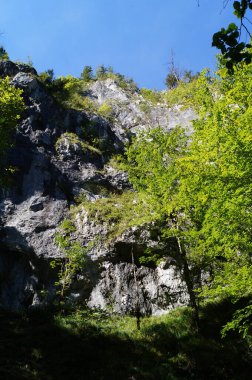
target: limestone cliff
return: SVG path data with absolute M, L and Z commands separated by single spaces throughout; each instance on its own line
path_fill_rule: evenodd
M 179 107 L 171 109 L 162 104 L 152 105 L 148 103 L 148 111 L 141 106 L 143 99 L 139 91 L 131 94 L 121 88 L 111 79 L 97 81 L 90 85 L 86 96 L 99 106 L 107 102 L 111 105 L 113 118 L 105 118 L 96 113 L 64 108 L 50 95 L 33 68 L 3 60 L 0 64 L 0 77 L 9 76 L 13 85 L 22 88 L 26 105 L 26 110 L 17 128 L 8 157 L 9 162 L 16 170 L 11 186 L 0 190 L 0 307 L 17 310 L 49 302 L 55 295 L 55 281 L 58 275 L 49 263 L 56 258 L 64 259 L 64 255 L 55 242 L 55 233 L 60 223 L 68 214 L 69 208 L 80 194 L 84 194 L 91 201 L 96 198 L 104 196 L 104 189 L 109 192 L 122 192 L 130 187 L 127 178 L 127 174 L 109 165 L 111 155 L 122 151 L 125 143 L 138 129 L 159 125 L 168 130 L 178 124 L 189 126 L 194 116 L 192 110 L 181 111 Z M 157 268 L 140 265 L 138 258 L 152 241 L 147 232 L 144 239 L 137 233 L 131 231 L 114 240 L 109 247 L 104 246 L 89 253 L 86 267 L 76 277 L 69 291 L 68 298 L 84 300 L 91 307 L 99 307 L 122 313 L 130 313 L 134 311 L 137 298 L 143 313 L 157 314 L 187 302 L 188 297 L 178 264 L 167 255 L 167 261 Z M 77 229 L 76 234 L 83 245 L 105 232 L 88 217 L 82 217 L 76 223 Z M 104 149 L 96 147 L 91 143 L 98 140 Z M 86 210 L 81 210 L 77 218 L 84 214 Z M 132 249 L 136 261 L 132 264 Z

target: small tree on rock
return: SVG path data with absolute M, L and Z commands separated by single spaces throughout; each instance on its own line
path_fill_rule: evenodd
M 93 80 L 93 71 L 91 66 L 84 66 L 84 68 L 81 74 L 81 79 L 85 82 L 89 82 Z
M 8 54 L 4 48 L 3 47 L 2 45 L 0 48 L 0 60 L 9 60 L 9 58 Z

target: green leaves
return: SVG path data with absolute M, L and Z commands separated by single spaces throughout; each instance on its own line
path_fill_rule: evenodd
M 194 131 L 189 139 L 179 126 L 169 133 L 157 128 L 139 134 L 128 150 L 129 176 L 136 189 L 146 198 L 161 220 L 167 220 L 162 229 L 163 238 L 175 237 L 180 240 L 187 257 L 192 266 L 200 266 L 202 270 L 211 270 L 212 275 L 202 293 L 206 298 L 218 299 L 228 297 L 236 302 L 243 296 L 252 297 L 252 264 L 251 260 L 252 242 L 251 236 L 252 226 L 252 133 L 251 129 L 252 119 L 252 64 L 236 67 L 232 76 L 227 75 L 226 71 L 219 70 L 220 79 L 210 80 L 202 73 L 194 84 L 196 91 L 187 98 L 187 105 L 191 104 L 197 110 L 199 117 L 194 123 Z M 230 33 L 237 31 L 234 25 L 229 28 Z
M 241 62 L 248 64 L 251 62 L 251 51 L 247 50 L 251 48 L 250 44 L 240 41 L 242 30 L 249 35 L 250 39 L 252 34 L 248 31 L 251 23 L 249 19 L 246 17 L 247 11 L 252 9 L 252 2 L 247 0 L 242 0 L 240 1 L 234 1 L 233 6 L 234 10 L 234 14 L 240 21 L 239 28 L 235 23 L 231 23 L 226 29 L 224 28 L 214 34 L 212 40 L 212 45 L 218 49 L 220 49 L 225 61 L 225 65 L 228 70 L 229 74 L 233 74 L 235 66 Z M 246 21 L 248 25 L 245 24 Z
M 3 160 L 8 149 L 11 145 L 11 140 L 12 136 L 21 114 L 24 109 L 24 104 L 22 96 L 22 90 L 17 89 L 10 85 L 9 77 L 4 79 L 0 79 L 0 165 L 1 163 L 0 172 L 0 184 L 4 184 L 5 180 L 4 180 L 7 173 L 13 169 L 7 168 L 3 165 Z
M 235 312 L 232 320 L 226 324 L 222 330 L 222 337 L 225 337 L 229 331 L 236 330 L 240 333 L 241 333 L 244 339 L 251 337 L 251 333 L 250 335 L 251 330 L 252 310 L 252 305 L 250 304 L 244 308 Z
M 8 54 L 2 45 L 1 47 L 0 45 L 0 60 L 8 60 L 9 58 Z
M 233 14 L 239 18 L 239 19 L 243 18 L 248 7 L 248 3 L 250 3 L 249 1 L 243 0 L 241 1 L 234 1 L 233 6 L 234 10 Z
M 65 292 L 67 291 L 71 284 L 75 275 L 83 268 L 86 262 L 86 254 L 89 248 L 83 246 L 77 241 L 72 239 L 72 234 L 77 230 L 72 220 L 66 219 L 59 225 L 58 231 L 55 235 L 55 241 L 59 249 L 63 252 L 65 257 L 64 261 L 56 263 L 53 260 L 51 263 L 51 267 L 54 268 L 58 265 L 60 265 L 60 269 L 58 275 L 59 280 L 54 284 L 60 287 L 59 293 L 61 297 L 65 297 Z

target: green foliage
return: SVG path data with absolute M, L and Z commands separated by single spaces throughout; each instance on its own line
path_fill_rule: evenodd
M 97 155 L 101 155 L 102 154 L 101 150 L 83 141 L 79 136 L 74 133 L 70 132 L 66 132 L 62 134 L 56 142 L 55 147 L 56 151 L 59 151 L 60 149 L 61 144 L 65 141 L 66 141 L 74 148 L 76 148 L 80 150 L 85 153 L 86 151 L 90 151 L 89 152 Z
M 144 265 L 148 265 L 150 264 L 154 266 L 155 267 L 163 262 L 165 255 L 163 251 L 163 250 L 160 249 L 160 246 L 156 246 L 158 247 L 147 247 L 144 252 L 144 256 L 143 254 L 140 258 L 139 256 L 139 262 Z
M 96 74 L 95 75 L 97 80 L 102 80 L 106 79 L 106 76 L 107 70 L 104 65 L 99 65 L 101 66 L 98 66 L 96 70 Z
M 2 45 L 1 47 L 0 45 L 0 60 L 9 60 L 9 58 L 8 54 Z
M 55 284 L 60 287 L 59 293 L 61 297 L 64 297 L 67 290 L 70 286 L 73 280 L 75 275 L 82 269 L 83 269 L 86 261 L 85 255 L 87 251 L 87 248 L 82 246 L 77 240 L 73 240 L 71 234 L 76 231 L 74 224 L 71 220 L 67 219 L 61 223 L 55 236 L 55 241 L 59 248 L 64 254 L 64 260 L 56 262 L 54 261 L 51 262 L 51 266 L 54 267 L 58 264 L 60 265 L 60 269 L 58 275 L 59 281 Z
M 183 73 L 182 80 L 183 82 L 188 83 L 189 83 L 195 80 L 199 77 L 200 73 L 198 72 L 194 74 L 192 71 L 193 70 L 185 70 Z
M 166 102 L 167 106 L 172 107 L 176 105 L 181 105 L 185 108 L 191 107 L 198 111 L 199 111 L 200 103 L 197 96 L 198 90 L 201 94 L 201 91 L 204 87 L 206 93 L 209 92 L 211 97 L 215 90 L 214 85 L 215 78 L 210 76 L 210 71 L 206 70 L 200 74 L 193 77 L 190 81 L 184 80 L 179 81 L 176 87 L 169 90 L 164 93 L 163 97 Z M 202 102 L 206 102 L 206 99 L 202 99 L 202 95 L 201 97 Z
M 116 170 L 126 170 L 127 168 L 125 164 L 126 164 L 125 157 L 121 155 L 115 154 L 114 154 L 107 163 L 108 166 L 110 166 Z
M 248 339 L 250 343 L 251 346 L 252 342 L 251 325 L 252 317 L 252 305 L 250 304 L 244 308 L 239 310 L 234 313 L 233 318 L 230 322 L 228 322 L 222 330 L 222 337 L 226 337 L 227 333 L 231 331 L 237 331 L 241 334 L 242 334 L 243 339 Z
M 208 308 L 202 311 L 204 321 L 201 334 L 194 334 L 192 326 L 192 311 L 187 308 L 181 308 L 168 314 L 156 317 L 143 318 L 141 324 L 141 330 L 137 330 L 135 318 L 110 315 L 98 310 L 79 309 L 61 313 L 53 313 L 49 310 L 33 309 L 30 313 L 19 315 L 0 311 L 1 332 L 0 339 L 0 374 L 3 379 L 42 380 L 46 379 L 77 380 L 81 379 L 94 380 L 129 379 L 133 377 L 140 380 L 201 380 L 205 379 L 226 380 L 246 380 L 250 378 L 251 372 L 251 352 L 246 344 L 233 335 L 220 340 L 219 335 L 220 325 L 225 322 L 224 316 L 227 312 L 227 305 L 215 309 L 214 313 Z
M 138 88 L 135 82 L 130 78 L 128 78 L 123 75 L 119 73 L 114 72 L 112 67 L 110 67 L 106 68 L 103 64 L 96 69 L 96 74 L 95 79 L 98 80 L 105 80 L 109 78 L 114 80 L 115 82 L 116 80 L 117 85 L 124 90 L 129 92 L 130 93 L 138 92 Z
M 67 108 L 71 108 L 82 109 L 83 107 L 83 98 L 82 94 L 83 88 L 83 82 L 79 79 L 69 75 L 65 77 L 60 77 L 55 79 L 54 76 L 53 70 L 48 70 L 41 73 L 38 77 L 40 81 L 44 84 L 51 95 L 63 106 Z
M 107 102 L 104 102 L 98 109 L 98 114 L 103 117 L 109 120 L 113 120 L 113 108 L 111 104 Z
M 132 94 L 139 91 L 137 84 L 136 84 L 132 78 L 128 78 L 121 74 L 117 73 L 118 74 L 115 74 L 114 78 L 116 81 L 119 87 L 120 87 L 126 91 L 127 91 Z
M 109 157 L 116 151 L 116 148 L 112 140 L 108 139 L 106 135 L 102 134 L 100 130 L 100 120 L 97 118 L 92 118 L 83 124 L 79 131 L 79 137 L 88 144 L 93 147 L 97 149 L 108 158 Z
M 208 99 L 206 106 L 201 106 L 201 117 L 194 124 L 195 131 L 192 141 L 190 155 L 181 164 L 184 174 L 188 165 L 188 176 L 184 178 L 185 182 L 182 191 L 187 190 L 188 201 L 194 203 L 194 208 L 204 210 L 204 221 L 202 227 L 202 232 L 205 236 L 204 243 L 204 249 L 211 258 L 222 256 L 225 263 L 216 265 L 218 288 L 224 290 L 227 296 L 228 288 L 233 296 L 243 293 L 244 289 L 241 285 L 245 277 L 249 278 L 250 266 L 248 255 L 251 249 L 251 239 L 250 235 L 251 221 L 251 182 L 250 178 L 251 164 L 251 141 L 252 137 L 250 125 L 251 111 L 251 106 L 249 101 L 252 83 L 251 78 L 252 66 L 248 65 L 236 71 L 232 79 L 225 77 L 220 81 L 218 92 L 212 100 Z M 252 292 L 250 280 L 247 284 L 247 291 Z M 203 90 L 197 94 L 205 97 L 205 91 Z M 233 288 L 236 277 L 237 283 L 237 289 Z M 217 273 L 222 268 L 220 277 Z
M 163 102 L 163 96 L 161 92 L 155 91 L 149 89 L 143 88 L 141 88 L 140 93 L 143 97 L 146 100 L 150 102 L 154 105 L 156 105 Z
M 77 210 L 83 207 L 87 212 L 89 218 L 97 223 L 106 227 L 107 233 L 105 238 L 105 242 L 107 245 L 110 241 L 119 236 L 127 230 L 134 226 L 147 223 L 149 219 L 148 210 L 148 205 L 139 198 L 135 192 L 131 191 L 127 191 L 120 195 L 116 194 L 112 194 L 108 197 L 104 198 L 99 198 L 92 202 L 84 200 L 81 205 L 79 205 Z M 75 214 L 75 208 L 72 208 L 71 212 Z
M 241 62 L 248 64 L 251 62 L 251 44 L 241 41 L 241 34 L 243 30 L 251 39 L 251 34 L 249 31 L 251 22 L 247 16 L 248 12 L 252 11 L 252 2 L 249 0 L 242 0 L 240 1 L 234 1 L 233 4 L 234 14 L 239 20 L 239 27 L 234 23 L 230 23 L 226 29 L 224 28 L 214 34 L 212 40 L 212 46 L 214 46 L 221 50 L 221 52 L 225 61 L 225 65 L 228 70 L 229 74 L 233 74 L 235 65 L 239 64 Z
M 64 106 L 68 107 L 77 108 L 77 109 L 81 108 L 82 104 L 82 100 L 80 94 L 82 87 L 80 80 L 70 75 L 69 75 L 65 77 L 60 77 L 54 80 L 53 85 L 55 93 L 56 99 L 60 101 Z
M 163 237 L 175 237 L 183 255 L 189 263 L 211 272 L 208 283 L 203 289 L 202 295 L 207 298 L 218 299 L 230 298 L 235 302 L 245 296 L 252 297 L 251 231 L 252 227 L 252 185 L 251 181 L 252 163 L 252 135 L 251 130 L 252 110 L 251 106 L 252 80 L 252 64 L 235 68 L 232 78 L 223 70 L 218 71 L 220 78 L 210 78 L 204 73 L 188 85 L 183 85 L 182 89 L 193 86 L 194 92 L 184 97 L 185 105 L 195 107 L 199 117 L 194 123 L 194 131 L 190 138 L 185 135 L 182 129 L 177 128 L 168 134 L 159 129 L 141 133 L 128 149 L 129 176 L 136 189 L 140 191 L 159 218 L 166 218 L 166 224 L 162 229 Z M 243 312 L 241 311 L 235 325 L 239 324 Z
M 160 221 L 160 233 L 162 241 L 160 243 L 164 244 L 171 238 L 176 241 L 176 249 L 179 255 L 179 265 L 185 281 L 190 298 L 190 303 L 195 311 L 195 323 L 198 324 L 198 308 L 194 291 L 194 285 L 192 272 L 190 268 L 194 264 L 193 255 L 193 251 L 198 231 L 197 226 L 198 221 L 192 210 L 185 210 L 184 206 L 181 202 L 179 191 L 181 172 L 178 166 L 178 161 L 184 157 L 187 151 L 188 137 L 182 129 L 177 127 L 168 133 L 160 128 L 156 128 L 149 131 L 141 132 L 127 151 L 129 165 L 128 169 L 129 173 L 129 178 L 137 190 L 142 194 L 149 206 L 150 217 L 154 221 Z
M 118 73 L 114 73 L 111 67 L 106 68 L 106 67 L 102 65 L 97 68 L 95 76 L 93 75 L 91 66 L 85 66 L 79 79 L 70 75 L 63 77 L 55 78 L 53 70 L 48 70 L 39 74 L 38 78 L 46 87 L 48 91 L 60 105 L 66 108 L 71 108 L 79 110 L 83 110 L 90 114 L 97 113 L 111 121 L 113 118 L 113 113 L 112 104 L 108 103 L 104 103 L 99 108 L 98 104 L 87 96 L 87 91 L 90 85 L 90 82 L 98 80 L 105 80 L 109 78 L 113 79 L 119 87 L 130 93 L 133 93 L 139 90 L 133 80 Z
M 93 80 L 93 74 L 92 70 L 93 71 L 91 66 L 85 66 L 81 74 L 81 78 L 83 81 L 88 83 L 89 82 Z
M 11 142 L 12 136 L 14 131 L 21 114 L 24 109 L 24 102 L 22 96 L 22 90 L 16 88 L 10 85 L 9 77 L 4 79 L 0 79 L 0 161 L 1 165 L 0 174 L 0 181 L 3 185 L 5 174 L 6 176 L 11 169 L 4 166 L 3 160 L 7 151 L 11 145 L 12 141 Z
M 141 102 L 139 105 L 139 107 L 140 111 L 144 113 L 146 118 L 146 116 L 148 117 L 150 115 L 151 111 L 151 107 L 149 103 L 145 102 Z
M 40 73 L 39 76 L 40 81 L 46 85 L 47 86 L 49 86 L 53 84 L 51 83 L 55 80 L 54 76 L 54 72 L 53 69 L 49 69 L 45 71 Z
M 98 109 L 97 105 L 94 101 L 87 97 L 81 97 L 83 98 L 78 98 L 78 103 L 76 102 L 74 103 L 76 104 L 78 109 L 82 109 L 89 113 L 96 113 Z
M 165 80 L 165 83 L 168 89 L 172 89 L 176 88 L 179 82 L 179 78 L 173 73 L 168 73 Z
M 178 156 L 183 155 L 187 145 L 187 138 L 184 131 L 177 127 L 169 133 L 165 133 L 161 128 L 154 128 L 147 131 L 140 132 L 127 151 L 127 155 L 129 164 L 128 169 L 129 177 L 135 187 L 139 191 L 143 191 L 149 199 L 156 211 L 161 214 L 164 213 L 169 214 L 172 210 L 171 200 L 168 192 L 176 189 L 179 174 L 176 170 L 176 160 Z
M 199 73 L 193 74 L 194 73 L 190 70 L 183 70 L 179 69 L 179 67 L 175 65 L 173 52 L 171 52 L 171 60 L 168 64 L 168 71 L 167 75 L 165 79 L 165 83 L 169 91 L 170 90 L 174 89 L 182 83 L 189 83 L 198 78 Z

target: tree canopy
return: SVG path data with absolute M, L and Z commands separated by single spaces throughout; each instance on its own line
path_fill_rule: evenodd
M 235 302 L 245 297 L 251 297 L 252 293 L 251 237 L 252 223 L 252 185 L 251 181 L 252 161 L 252 135 L 251 131 L 252 111 L 251 103 L 252 83 L 252 64 L 247 65 L 240 63 L 231 76 L 223 69 L 218 72 L 219 77 L 210 79 L 207 73 L 203 72 L 194 84 L 194 96 L 184 98 L 184 104 L 196 108 L 199 117 L 193 124 L 194 130 L 191 135 L 179 127 L 168 133 L 158 128 L 140 134 L 128 149 L 129 173 L 130 179 L 137 190 L 143 194 L 161 219 L 166 221 L 162 229 L 162 235 L 175 237 L 189 267 L 196 266 L 206 273 L 205 284 L 200 291 L 202 296 L 211 299 L 223 299 L 228 296 Z M 242 310 L 235 321 L 229 327 L 240 326 L 243 314 Z M 245 306 L 246 318 L 245 325 L 252 313 L 251 307 Z

